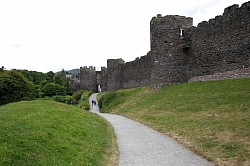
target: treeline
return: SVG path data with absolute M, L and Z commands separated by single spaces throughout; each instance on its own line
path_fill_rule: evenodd
M 63 70 L 57 73 L 53 73 L 52 71 L 45 73 L 35 71 L 21 70 L 15 70 L 17 69 L 10 70 L 6 70 L 2 67 L 0 70 L 0 106 L 8 103 L 15 102 L 23 100 L 31 100 L 36 98 L 40 98 L 53 99 L 53 100 L 70 104 L 76 104 L 80 101 L 83 91 L 78 92 L 74 94 L 70 84 L 70 80 L 66 76 L 66 72 Z M 80 92 L 80 97 L 78 96 Z

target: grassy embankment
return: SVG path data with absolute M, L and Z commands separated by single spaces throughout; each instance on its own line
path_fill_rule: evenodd
M 203 156 L 217 165 L 250 165 L 250 79 L 238 79 L 236 80 L 229 80 L 191 83 L 175 85 L 152 91 L 145 87 L 141 88 L 130 89 L 104 94 L 102 100 L 102 111 L 120 114 L 143 123 L 175 139 L 196 153 Z
M 79 105 L 80 108 L 87 110 L 91 109 L 90 108 L 88 98 L 89 100 L 89 96 L 93 93 L 90 91 L 84 91 L 81 96 L 81 98 L 78 105 Z
M 43 165 L 86 165 L 90 166 L 103 165 L 115 165 L 116 159 L 113 159 L 115 141 L 113 130 L 109 124 L 103 119 L 96 115 L 82 110 L 82 109 L 64 104 L 46 100 L 37 100 L 33 101 L 26 101 L 8 104 L 0 107 L 0 165 L 16 165 L 20 166 L 25 165 L 32 165 L 36 166 Z

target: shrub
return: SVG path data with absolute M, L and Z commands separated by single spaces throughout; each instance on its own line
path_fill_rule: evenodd
M 72 104 L 74 105 L 79 103 L 78 102 L 77 100 L 73 98 L 72 101 L 71 105 Z
M 89 101 L 88 100 L 89 96 L 93 93 L 90 91 L 84 91 L 81 96 L 81 98 L 79 103 L 79 107 L 86 110 L 89 110 L 90 106 L 89 108 Z
M 12 71 L 4 71 L 0 72 L 0 105 L 6 104 L 11 102 L 15 102 L 17 101 L 34 99 L 36 97 L 36 93 L 34 85 L 23 76 L 20 72 L 15 70 L 10 70 Z
M 64 102 L 67 104 L 72 104 L 73 97 L 68 95 L 67 96 L 63 96 Z
M 89 103 L 86 101 L 82 101 L 79 105 L 79 107 L 85 110 L 89 110 Z
M 50 97 L 58 95 L 62 95 L 62 96 L 66 95 L 66 92 L 64 87 L 57 84 L 51 83 L 47 83 L 43 88 L 42 86 L 42 90 L 44 94 L 44 96 L 50 96 Z
M 52 99 L 57 102 L 60 102 L 68 104 L 72 104 L 72 96 L 67 96 L 55 95 L 57 96 L 53 96 Z
M 43 94 L 43 92 L 41 90 L 41 86 L 37 85 L 34 85 L 34 89 L 35 97 L 38 98 L 42 98 Z
M 182 49 L 185 51 L 187 51 L 191 48 L 190 43 L 185 43 L 183 44 L 182 45 Z
M 64 103 L 64 99 L 63 96 L 59 95 L 55 95 L 57 96 L 53 96 L 52 99 L 57 102 L 61 102 Z
M 80 101 L 82 95 L 84 91 L 85 90 L 79 90 L 75 92 L 74 92 L 72 96 L 74 100 L 75 99 L 77 102 Z

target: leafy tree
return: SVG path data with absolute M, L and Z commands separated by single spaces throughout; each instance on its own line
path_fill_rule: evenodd
M 17 70 L 13 70 L 11 71 L 6 71 L 0 72 L 0 105 L 6 104 L 12 102 L 20 101 L 23 100 L 27 100 L 32 99 L 36 97 L 36 93 L 34 85 L 18 71 Z
M 39 85 L 40 83 L 41 82 L 45 80 L 46 80 L 46 74 L 41 72 L 34 71 L 30 71 L 30 73 L 33 78 L 33 80 L 34 84 Z
M 44 87 L 47 83 L 51 83 L 46 80 L 45 80 L 41 82 L 40 83 L 41 88 Z
M 34 89 L 35 95 L 36 98 L 40 98 L 43 97 L 43 92 L 41 90 L 41 86 L 39 85 L 34 85 Z
M 67 81 L 66 76 L 66 74 L 63 68 L 62 71 L 59 72 L 55 74 L 53 79 L 54 83 L 60 85 L 64 87 L 66 87 Z
M 70 82 L 70 78 L 67 78 L 67 81 L 65 89 L 66 87 L 66 91 L 67 95 L 73 95 L 73 90 Z
M 50 71 L 46 73 L 46 78 L 47 82 L 52 83 L 53 82 L 53 78 L 55 74 L 51 71 Z
M 64 87 L 67 93 L 67 94 L 72 95 L 73 91 L 70 84 L 70 79 L 68 78 L 66 78 L 66 73 L 63 68 L 62 71 L 56 74 L 55 74 L 53 79 L 55 84 L 56 84 L 60 85 Z
M 28 80 L 32 82 L 36 85 L 39 85 L 41 82 L 46 80 L 46 74 L 42 73 L 43 72 L 32 71 L 24 70 L 20 70 L 20 71 Z
M 54 83 L 47 83 L 43 88 L 42 86 L 42 91 L 44 94 L 44 96 L 49 96 L 49 97 L 57 95 L 66 95 L 66 92 L 64 87 Z
M 0 72 L 5 71 L 3 70 L 5 69 L 3 65 L 0 69 Z
M 26 70 L 20 70 L 20 71 L 24 77 L 26 77 L 29 81 L 33 82 L 33 78 L 30 71 Z

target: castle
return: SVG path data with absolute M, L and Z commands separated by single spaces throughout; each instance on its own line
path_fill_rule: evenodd
M 156 89 L 168 85 L 203 80 L 236 78 L 245 77 L 250 77 L 250 1 L 240 5 L 234 5 L 226 8 L 222 16 L 216 16 L 215 18 L 199 23 L 197 27 L 193 27 L 193 18 L 175 15 L 168 15 L 164 17 L 158 15 L 150 20 L 150 38 L 151 50 L 144 56 L 137 58 L 133 61 L 125 63 L 122 59 L 107 59 L 107 68 L 102 67 L 100 71 L 96 71 L 94 67 L 81 67 L 80 72 L 80 79 L 78 87 L 81 89 L 87 89 L 95 92 L 99 90 L 106 91 L 110 91 L 127 88 L 131 88 L 144 86 L 148 86 L 152 89 Z

